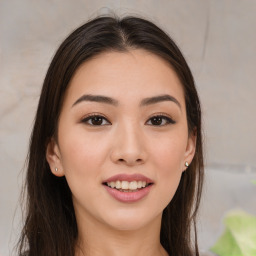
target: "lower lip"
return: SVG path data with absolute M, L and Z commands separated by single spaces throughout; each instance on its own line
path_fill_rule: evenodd
M 143 198 L 149 193 L 152 186 L 153 185 L 150 185 L 146 187 L 135 192 L 122 192 L 116 189 L 114 189 L 105 185 L 104 186 L 109 194 L 117 200 L 121 202 L 129 203 L 130 202 L 136 202 L 142 199 Z

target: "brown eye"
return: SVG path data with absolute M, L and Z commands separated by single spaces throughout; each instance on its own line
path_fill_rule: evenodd
M 155 126 L 164 126 L 170 124 L 175 124 L 175 121 L 170 118 L 166 116 L 160 115 L 156 115 L 158 116 L 155 116 L 149 119 L 150 121 L 151 119 L 151 124 Z
M 98 115 L 91 115 L 87 117 L 82 120 L 82 122 L 88 125 L 95 126 L 100 126 L 108 124 L 110 124 L 107 120 L 107 119 L 102 116 Z

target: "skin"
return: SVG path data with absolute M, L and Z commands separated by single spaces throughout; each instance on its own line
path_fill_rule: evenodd
M 81 65 L 76 72 L 71 81 L 65 96 L 59 120 L 58 131 L 58 142 L 52 139 L 47 148 L 46 156 L 53 174 L 57 176 L 65 176 L 72 192 L 74 208 L 77 220 L 79 238 L 77 244 L 76 255 L 124 255 L 168 255 L 160 243 L 160 229 L 162 213 L 164 209 L 172 199 L 178 186 L 182 172 L 186 169 L 185 162 L 191 163 L 195 152 L 195 135 L 189 135 L 187 125 L 184 92 L 178 77 L 169 64 L 159 57 L 144 50 L 136 49 L 124 53 L 116 52 L 103 53 Z M 148 195 L 139 201 L 131 203 L 119 202 L 110 195 L 102 184 L 103 180 L 120 173 L 140 173 L 152 179 L 154 183 Z M 83 94 L 103 95 L 114 98 L 120 103 L 116 106 L 104 103 L 83 101 L 73 105 Z M 172 101 L 164 101 L 145 106 L 140 106 L 141 99 L 166 94 L 175 98 L 179 104 Z M 84 123 L 85 116 L 95 113 L 105 118 L 100 125 L 93 125 L 92 119 Z M 160 114 L 171 118 L 176 122 L 168 124 L 163 117 L 157 125 L 151 118 Z

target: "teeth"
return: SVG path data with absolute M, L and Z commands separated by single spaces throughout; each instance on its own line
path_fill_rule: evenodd
M 123 186 L 122 185 L 120 181 L 116 181 L 116 183 L 115 187 L 118 189 L 119 189 Z
M 113 188 L 115 187 L 115 182 L 111 181 L 113 182 L 110 182 L 110 187 Z
M 124 190 L 129 189 L 129 182 L 127 181 L 122 181 L 121 186 L 122 189 Z
M 119 181 L 112 181 L 107 183 L 108 186 L 112 188 L 121 189 L 126 191 L 131 190 L 137 190 L 137 189 L 146 187 L 147 183 L 146 181 L 130 181 L 132 182 L 125 181 L 121 181 L 117 180 Z
M 130 190 L 134 190 L 137 189 L 137 182 L 135 181 L 133 181 L 129 183 L 129 188 Z

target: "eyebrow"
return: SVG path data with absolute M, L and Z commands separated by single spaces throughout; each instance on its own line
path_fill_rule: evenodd
M 76 100 L 72 106 L 72 107 L 78 104 L 85 101 L 102 103 L 109 104 L 114 106 L 118 106 L 119 102 L 117 100 L 107 96 L 98 95 L 86 94 Z M 145 98 L 143 99 L 140 104 L 140 107 L 158 103 L 160 102 L 169 101 L 173 102 L 177 104 L 180 109 L 181 107 L 181 105 L 178 100 L 174 97 L 170 95 L 166 94 L 162 95 Z

